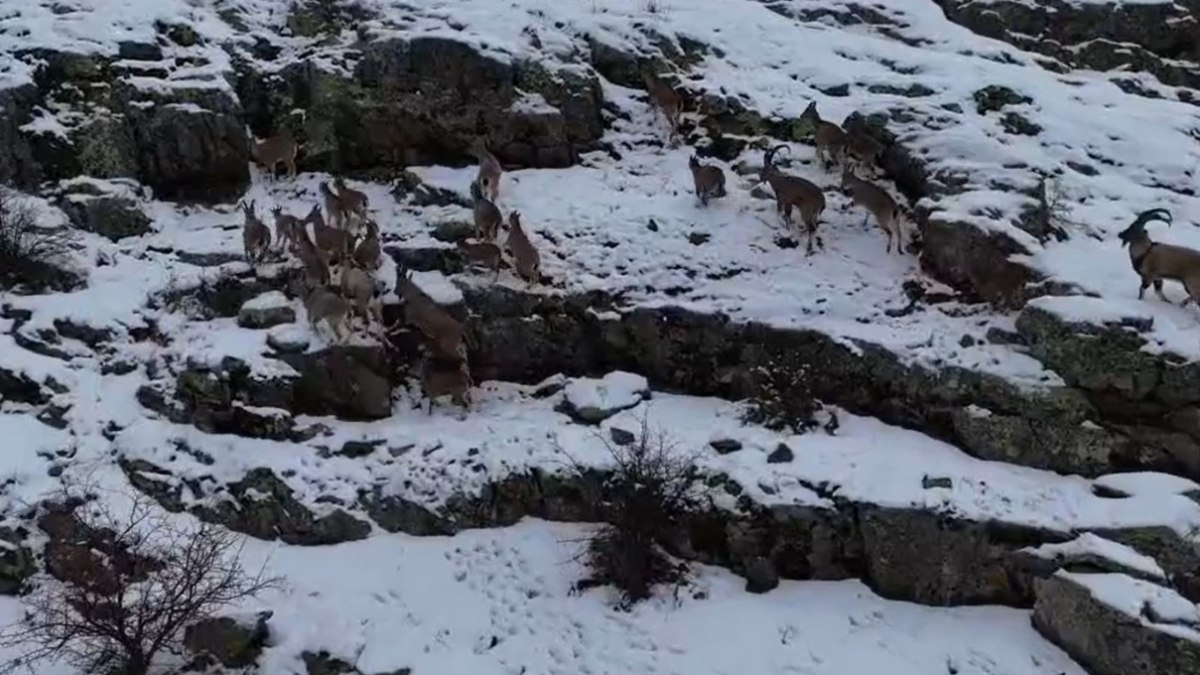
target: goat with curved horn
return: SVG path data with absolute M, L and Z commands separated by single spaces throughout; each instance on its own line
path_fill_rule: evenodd
M 1163 280 L 1181 281 L 1188 295 L 1180 305 L 1185 306 L 1193 301 L 1200 305 L 1200 252 L 1184 246 L 1156 242 L 1151 240 L 1145 229 L 1147 223 L 1156 220 L 1171 224 L 1173 219 L 1167 209 L 1157 208 L 1144 211 L 1138 215 L 1132 224 L 1119 234 L 1123 246 L 1128 246 L 1133 269 L 1141 278 L 1138 298 L 1142 299 L 1147 288 L 1153 285 L 1159 298 L 1166 300 L 1163 290 Z
M 791 226 L 791 213 L 793 208 L 798 208 L 807 229 L 807 254 L 811 255 L 814 250 L 813 246 L 820 217 L 825 207 L 825 198 L 820 188 L 808 180 L 782 172 L 773 162 L 776 153 L 780 150 L 789 147 L 781 144 L 766 151 L 763 164 L 759 174 L 759 180 L 769 183 L 775 195 L 777 211 L 785 225 Z

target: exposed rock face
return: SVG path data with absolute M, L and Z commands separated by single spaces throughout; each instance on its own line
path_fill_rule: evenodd
M 98 234 L 114 241 L 127 237 L 138 236 L 151 232 L 151 222 L 135 201 L 127 197 L 116 195 L 101 195 L 95 196 L 71 195 L 62 202 L 62 206 L 74 226 L 80 229 Z
M 301 375 L 295 384 L 293 401 L 288 409 L 296 413 L 316 415 L 333 415 L 352 420 L 381 419 L 391 414 L 392 366 L 387 350 L 382 346 L 333 346 L 318 352 L 281 355 L 282 360 L 292 366 Z
M 189 511 L 204 521 L 221 524 L 233 530 L 266 540 L 280 539 L 286 543 L 305 546 L 326 545 L 362 539 L 370 534 L 370 524 L 353 517 L 340 508 L 319 517 L 294 497 L 291 489 L 267 468 L 253 470 L 240 480 L 227 486 L 229 500 L 210 506 L 195 506 Z M 165 482 L 160 477 L 168 474 L 163 469 L 143 461 L 121 463 L 132 485 L 157 500 L 166 509 L 178 512 L 184 509 L 180 496 L 184 486 Z
M 1085 393 L 1106 424 L 1120 429 L 1130 441 L 1105 450 L 1117 466 L 1146 466 L 1200 478 L 1200 364 L 1175 354 L 1148 351 L 1153 320 L 1136 313 L 1095 321 L 1070 320 L 1070 308 L 1106 310 L 1105 301 L 1089 298 L 1049 298 L 1029 304 L 1019 317 L 1017 327 L 1034 356 L 1059 373 L 1065 381 Z
M 1037 598 L 1033 618 L 1034 626 L 1048 639 L 1062 647 L 1068 654 L 1095 675 L 1154 675 L 1162 673 L 1196 672 L 1200 665 L 1200 633 L 1196 624 L 1177 624 L 1168 617 L 1156 616 L 1150 603 L 1137 608 L 1150 616 L 1134 616 L 1105 602 L 1089 586 L 1093 583 L 1119 584 L 1124 591 L 1138 592 L 1138 582 L 1121 575 L 1072 575 L 1060 573 L 1037 583 Z M 1200 620 L 1193 604 L 1180 600 L 1180 604 L 1191 608 L 1193 622 Z
M 8 528 L 0 528 L 0 539 L 4 544 L 4 548 L 0 552 L 0 595 L 15 595 L 24 590 L 25 582 L 36 570 L 36 566 L 33 551 L 25 545 L 23 534 Z
M 556 373 L 599 376 L 617 369 L 644 374 L 653 388 L 736 400 L 753 397 L 763 385 L 754 372 L 785 353 L 812 365 L 812 390 L 817 399 L 945 439 L 982 458 L 1016 462 L 1063 472 L 1092 475 L 1142 463 L 1163 467 L 1161 452 L 1141 450 L 1144 444 L 1127 437 L 1123 431 L 1099 427 L 1096 411 L 1081 392 L 1063 386 L 1026 390 L 986 373 L 951 367 L 936 371 L 901 364 L 891 352 L 863 342 L 857 353 L 821 333 L 731 322 L 725 316 L 699 314 L 677 308 L 635 309 L 613 319 L 604 314 L 613 304 L 602 295 L 545 297 L 500 287 L 462 287 L 477 347 L 470 356 L 477 378 L 536 383 Z M 403 358 L 415 358 L 412 343 L 396 342 Z M 861 382 L 862 386 L 844 387 L 846 381 Z
M 1197 22 L 1198 7 L 1193 3 L 1071 2 L 1067 0 L 1053 0 L 1035 3 L 1005 0 L 983 4 L 964 0 L 938 0 L 948 18 L 982 35 L 1006 41 L 1023 49 L 1049 55 L 1065 66 L 1101 70 L 1128 70 L 1150 72 L 1169 85 L 1200 88 L 1200 34 Z
M 1028 248 L 1012 236 L 998 230 L 986 231 L 974 223 L 947 219 L 920 209 L 916 213 L 921 239 L 920 260 L 923 268 L 937 279 L 952 286 L 969 297 L 992 303 L 1001 308 L 1019 308 L 1027 300 L 1042 294 L 1060 292 L 1052 285 L 1047 283 L 1041 274 L 1016 258 L 1029 255 Z M 880 114 L 867 117 L 854 113 L 845 119 L 844 126 L 848 132 L 865 133 L 884 145 L 881 167 L 907 198 L 913 201 L 961 192 L 963 188 L 955 183 L 953 176 L 933 176 L 927 166 L 926 160 L 906 147 L 901 139 L 888 130 L 889 120 Z M 981 113 L 1000 109 L 1009 104 L 1029 102 L 1018 94 L 1002 87 L 985 87 L 976 92 L 976 99 Z
M 396 38 L 370 42 L 361 49 L 350 78 L 321 70 L 312 61 L 286 67 L 277 79 L 246 70 L 240 75 L 238 89 L 259 136 L 277 128 L 291 128 L 306 140 L 303 167 L 324 170 L 348 170 L 393 167 L 399 169 L 412 164 L 470 162 L 470 144 L 482 128 L 488 130 L 492 150 L 502 162 L 529 167 L 564 167 L 573 164 L 579 151 L 593 146 L 602 133 L 601 96 L 598 78 L 572 70 L 552 70 L 535 60 L 508 62 L 489 57 L 468 44 L 444 37 L 422 37 L 409 40 Z M 288 118 L 295 107 L 307 110 L 303 123 Z
M 184 647 L 199 658 L 214 661 L 227 668 L 244 668 L 256 663 L 267 643 L 270 633 L 267 622 L 271 616 L 271 612 L 260 612 L 251 623 L 230 617 L 221 617 L 204 619 L 186 627 L 183 638 Z
M 0 126 L 0 180 L 12 181 L 22 189 L 35 189 L 41 181 L 71 178 L 81 174 L 102 178 L 131 177 L 153 188 L 159 198 L 212 201 L 233 199 L 243 193 L 249 181 L 247 142 L 238 101 L 223 88 L 184 88 L 167 81 L 168 72 L 139 72 L 142 80 L 161 79 L 162 86 L 137 87 L 117 76 L 124 74 L 107 58 L 36 49 L 19 55 L 37 66 L 36 85 L 0 91 L 0 109 L 6 111 Z M 66 107 L 78 114 L 79 121 L 69 128 L 67 137 L 22 130 L 33 118 L 39 108 L 51 109 Z M 135 57 L 153 57 L 153 52 L 133 48 L 127 52 Z

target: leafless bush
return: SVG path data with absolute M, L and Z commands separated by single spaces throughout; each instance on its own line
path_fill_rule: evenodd
M 126 514 L 118 515 L 93 503 L 57 514 L 70 523 L 67 535 L 52 536 L 45 555 L 48 569 L 25 600 L 25 618 L 0 632 L 0 646 L 18 651 L 19 656 L 0 667 L 5 674 L 43 662 L 63 662 L 86 673 L 101 675 L 144 675 L 159 655 L 179 654 L 181 634 L 187 625 L 279 584 L 279 579 L 247 571 L 240 562 L 241 539 L 225 529 L 208 524 L 182 525 L 154 506 L 149 499 L 139 494 Z
M 811 430 L 817 426 L 815 415 L 821 409 L 812 389 L 810 365 L 793 352 L 783 351 L 770 358 L 766 364 L 755 367 L 752 372 L 755 382 L 756 393 L 749 401 L 742 418 L 745 423 L 761 425 L 773 430 L 800 434 Z
M 1041 175 L 1032 193 L 1035 203 L 1024 210 L 1018 222 L 1022 229 L 1036 237 L 1040 242 L 1045 243 L 1052 238 L 1059 242 L 1068 239 L 1068 231 L 1078 227 L 1071 219 L 1072 207 L 1067 193 L 1058 177 Z
M 64 273 L 56 269 L 73 240 L 73 232 L 66 228 L 42 228 L 37 222 L 36 214 L 31 207 L 10 192 L 0 189 L 0 287 L 7 288 L 21 284 L 33 287 L 42 287 L 59 283 Z
M 600 437 L 614 460 L 613 472 L 605 482 L 603 507 L 608 522 L 596 530 L 587 542 L 586 555 L 592 576 L 576 585 L 581 589 L 610 583 L 622 592 L 619 607 L 626 609 L 636 602 L 649 598 L 655 585 L 680 581 L 686 572 L 686 567 L 671 560 L 663 550 L 694 505 L 689 491 L 696 476 L 694 465 L 695 455 L 681 454 L 665 432 L 652 430 L 644 417 L 639 432 L 631 443 L 621 446 Z

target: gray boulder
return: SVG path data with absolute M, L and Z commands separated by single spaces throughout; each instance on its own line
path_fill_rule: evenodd
M 259 612 L 252 621 L 230 617 L 207 618 L 185 627 L 183 644 L 187 651 L 201 658 L 211 659 L 227 668 L 242 668 L 254 665 L 268 642 L 270 634 L 268 623 L 272 612 Z
M 151 232 L 151 221 L 141 209 L 137 202 L 127 196 L 113 195 L 88 196 L 84 195 L 70 195 L 60 203 L 72 224 L 79 229 L 98 234 L 114 241 L 133 236 L 139 236 Z
M 300 414 L 323 415 L 336 415 L 345 419 L 360 420 L 380 419 L 391 415 L 392 375 L 391 361 L 386 349 L 379 345 L 335 345 L 320 351 L 301 354 L 283 354 L 280 358 L 301 374 L 294 387 L 290 411 Z
M 237 321 L 238 325 L 244 328 L 259 329 L 269 328 L 282 324 L 294 323 L 296 319 L 296 313 L 287 297 L 281 291 L 268 291 L 245 302 L 238 312 Z
M 597 380 L 585 378 L 575 379 L 568 383 L 564 390 L 564 397 L 559 409 L 581 424 L 597 424 L 623 411 L 634 407 L 650 397 L 649 385 L 645 377 L 621 371 L 614 371 Z
M 1194 604 L 1164 588 L 1119 574 L 1073 574 L 1061 572 L 1036 583 L 1037 600 L 1034 609 L 1033 624 L 1042 635 L 1059 646 L 1094 675 L 1152 675 L 1192 673 L 1200 672 L 1200 617 Z

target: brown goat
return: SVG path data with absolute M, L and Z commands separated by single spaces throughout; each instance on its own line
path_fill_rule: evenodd
M 260 141 L 251 137 L 251 155 L 255 162 L 264 168 L 267 174 L 273 176 L 276 168 L 281 162 L 287 169 L 289 177 L 294 177 L 297 172 L 295 162 L 300 146 L 288 131 L 284 130 L 272 136 Z
M 693 178 L 695 193 L 702 205 L 707 206 L 710 199 L 724 197 L 726 194 L 724 173 L 719 167 L 701 163 L 695 154 L 689 158 L 689 165 Z
M 793 208 L 798 208 L 807 230 L 807 254 L 811 255 L 820 219 L 826 205 L 825 197 L 820 188 L 808 180 L 782 172 L 773 163 L 774 155 L 778 150 L 788 148 L 784 145 L 780 145 L 766 151 L 759 176 L 760 180 L 770 184 L 775 195 L 777 212 L 790 227 L 792 220 L 791 213 Z
M 1128 245 L 1132 266 L 1141 279 L 1138 298 L 1143 300 L 1145 290 L 1152 285 L 1160 299 L 1167 300 L 1162 290 L 1164 279 L 1182 282 L 1187 295 L 1181 306 L 1194 302 L 1200 305 L 1200 251 L 1181 246 L 1153 242 L 1145 231 L 1145 224 L 1153 220 L 1159 220 L 1171 225 L 1172 216 L 1167 210 L 1159 208 L 1145 211 L 1138 216 L 1133 223 L 1118 235 L 1124 246 Z
M 482 265 L 494 272 L 493 280 L 498 277 L 502 259 L 502 253 L 500 247 L 491 241 L 476 241 L 472 242 L 460 241 L 456 245 L 469 263 Z
M 248 261 L 252 263 L 260 261 L 271 248 L 271 231 L 257 216 L 255 212 L 255 201 L 241 205 L 244 217 L 243 238 L 244 253 Z
M 413 282 L 409 273 L 400 272 L 397 281 L 397 289 L 405 304 L 405 314 L 407 322 L 417 327 L 427 339 L 427 345 L 438 358 L 465 359 L 466 351 L 464 345 L 467 336 L 464 325 L 448 313 Z
M 474 144 L 473 151 L 479 163 L 477 176 L 475 182 L 481 193 L 490 202 L 495 203 L 498 198 L 501 178 L 503 171 L 501 164 L 489 149 L 485 140 L 481 139 Z
M 310 284 L 326 285 L 330 283 L 331 277 L 328 258 L 324 252 L 317 248 L 308 235 L 307 231 L 302 227 L 295 232 L 295 237 L 293 241 L 293 251 L 304 267 L 306 278 Z
M 655 73 L 650 70 L 643 72 L 643 80 L 650 98 L 652 106 L 664 116 L 669 126 L 671 139 L 675 137 L 679 132 L 683 103 L 681 96 L 673 87 Z
M 369 200 L 366 194 L 362 192 L 347 186 L 343 178 L 339 176 L 334 178 L 334 185 L 338 192 L 337 197 L 343 212 L 354 215 L 361 220 L 365 220 L 367 215 L 367 210 L 369 206 Z
M 890 253 L 895 239 L 897 253 L 903 253 L 904 234 L 899 217 L 899 209 L 894 199 L 886 190 L 872 183 L 859 178 L 854 175 L 849 165 L 843 167 L 842 189 L 848 189 L 854 202 L 864 207 L 869 213 L 864 218 L 864 226 L 868 217 L 873 215 L 881 228 L 887 234 L 886 252 Z
M 846 133 L 836 124 L 822 119 L 817 110 L 816 101 L 810 103 L 801 116 L 801 120 L 810 120 L 814 125 L 814 138 L 817 156 L 826 168 L 844 163 L 847 141 Z
M 509 233 L 505 245 L 512 254 L 518 275 L 528 283 L 532 284 L 540 281 L 540 256 L 522 227 L 520 220 L 520 214 L 516 211 L 512 211 L 509 218 Z
M 282 206 L 276 206 L 272 208 L 275 224 L 275 234 L 277 246 L 281 250 L 294 250 L 296 245 L 297 233 L 305 228 L 300 219 L 284 212 Z
M 883 144 L 862 130 L 847 133 L 846 153 L 849 159 L 858 167 L 872 167 L 878 164 L 884 150 Z
M 471 191 L 474 202 L 473 214 L 475 229 L 475 237 L 482 241 L 495 241 L 503 220 L 502 214 L 495 204 L 484 196 L 478 183 L 472 183 Z
M 431 415 L 435 399 L 449 395 L 453 403 L 461 406 L 469 412 L 472 404 L 470 393 L 473 382 L 465 360 L 432 359 L 426 356 L 422 363 L 422 385 L 429 404 L 428 411 Z
M 367 231 L 363 238 L 354 246 L 352 257 L 354 263 L 367 270 L 373 271 L 378 270 L 382 263 L 382 253 L 378 227 L 376 223 L 368 219 L 364 221 Z

